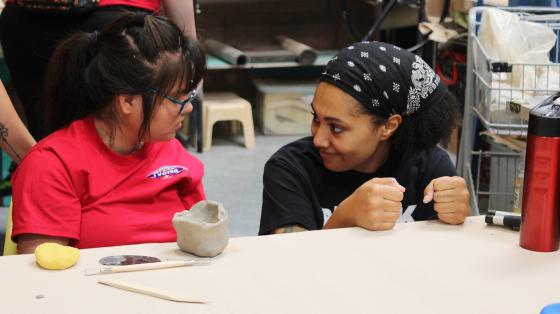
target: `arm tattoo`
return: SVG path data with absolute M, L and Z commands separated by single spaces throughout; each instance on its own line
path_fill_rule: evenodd
M 12 146 L 7 140 L 8 136 L 8 130 L 3 123 L 0 123 L 0 135 L 2 140 L 13 153 L 18 159 L 19 162 L 22 158 L 15 150 Z

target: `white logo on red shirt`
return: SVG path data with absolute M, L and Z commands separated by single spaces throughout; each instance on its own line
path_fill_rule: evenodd
M 147 176 L 148 178 L 159 179 L 167 179 L 180 174 L 181 173 L 188 170 L 187 168 L 183 166 L 174 165 L 172 166 L 163 166 L 152 172 Z

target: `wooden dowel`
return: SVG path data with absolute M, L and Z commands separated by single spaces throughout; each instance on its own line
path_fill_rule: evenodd
M 208 301 L 204 299 L 194 297 L 186 296 L 181 295 L 160 289 L 146 286 L 134 283 L 118 280 L 112 279 L 114 280 L 99 280 L 98 283 L 106 285 L 128 291 L 142 294 L 163 299 L 171 301 L 179 302 L 192 303 L 208 303 Z

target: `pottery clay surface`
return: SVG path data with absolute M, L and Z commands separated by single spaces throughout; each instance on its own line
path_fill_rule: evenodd
M 228 222 L 228 216 L 222 204 L 218 202 L 209 200 L 205 200 L 197 203 L 189 210 L 176 213 L 173 218 L 172 222 L 177 234 L 177 244 L 182 251 L 204 257 L 212 257 L 221 253 L 226 247 L 229 241 Z

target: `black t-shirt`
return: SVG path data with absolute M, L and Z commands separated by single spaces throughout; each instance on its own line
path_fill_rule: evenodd
M 456 170 L 447 153 L 438 147 L 432 149 L 405 160 L 392 151 L 387 161 L 375 173 L 364 173 L 355 171 L 333 172 L 325 168 L 318 151 L 313 145 L 311 137 L 307 137 L 291 143 L 278 150 L 266 163 L 263 178 L 263 200 L 259 235 L 270 234 L 276 229 L 287 225 L 298 224 L 309 230 L 322 229 L 326 217 L 330 215 L 335 207 L 354 192 L 357 188 L 370 179 L 377 177 L 393 177 L 406 189 L 402 203 L 404 215 L 416 221 L 420 220 L 435 219 L 437 215 L 433 208 L 433 202 L 426 204 L 422 203 L 424 189 L 433 179 L 444 176 L 456 176 Z

